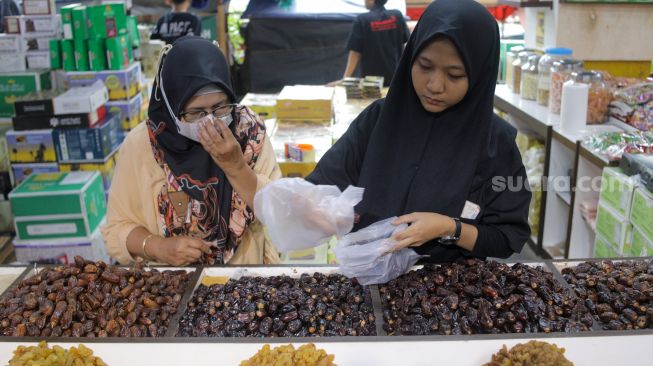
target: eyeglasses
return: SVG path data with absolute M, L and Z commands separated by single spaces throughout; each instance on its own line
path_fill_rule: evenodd
M 186 122 L 192 123 L 211 114 L 216 118 L 221 118 L 226 116 L 232 113 L 233 109 L 238 105 L 236 104 L 229 104 L 225 105 L 219 106 L 211 110 L 194 110 L 183 112 L 179 116 Z

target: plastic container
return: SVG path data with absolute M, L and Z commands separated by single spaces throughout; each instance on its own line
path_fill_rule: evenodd
M 521 97 L 526 100 L 530 100 L 535 101 L 537 97 L 538 85 L 538 65 L 540 57 L 539 55 L 532 55 L 528 57 L 528 61 L 522 66 L 521 85 L 520 89 L 521 93 Z
M 557 115 L 560 114 L 560 109 L 561 105 L 563 84 L 567 81 L 571 79 L 572 73 L 582 71 L 583 67 L 583 62 L 581 61 L 570 59 L 562 59 L 554 62 L 551 68 L 551 81 L 550 85 L 549 108 L 550 112 Z
M 533 54 L 527 51 L 523 51 L 519 53 L 518 58 L 512 63 L 513 69 L 513 78 L 512 89 L 515 94 L 520 94 L 521 88 L 522 66 L 528 62 L 528 57 Z
M 514 61 L 518 58 L 519 53 L 525 50 L 525 47 L 521 46 L 515 46 L 509 50 L 506 54 L 506 69 L 505 82 L 508 88 L 512 90 L 513 86 L 514 75 L 513 66 Z
M 551 68 L 554 62 L 562 59 L 571 57 L 573 51 L 568 48 L 548 48 L 545 55 L 540 58 L 538 65 L 538 80 L 537 101 L 539 105 L 548 106 L 550 90 L 551 88 Z
M 608 108 L 612 98 L 612 94 L 610 89 L 605 82 L 601 73 L 594 71 L 585 71 L 581 72 L 573 73 L 572 77 L 575 82 L 587 84 L 589 87 L 588 103 L 587 120 L 587 124 L 600 124 L 606 121 L 608 114 Z

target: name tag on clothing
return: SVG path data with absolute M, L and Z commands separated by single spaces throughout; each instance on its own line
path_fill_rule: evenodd
M 460 217 L 464 219 L 473 220 L 475 220 L 478 216 L 481 210 L 480 206 L 472 202 L 468 201 L 466 201 L 462 212 Z

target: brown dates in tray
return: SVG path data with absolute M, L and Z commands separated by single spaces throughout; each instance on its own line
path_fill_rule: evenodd
M 626 261 L 616 262 L 606 260 L 594 262 L 586 262 L 573 267 L 564 268 L 562 272 L 564 277 L 595 316 L 604 330 L 653 329 L 653 260 Z
M 349 279 L 341 275 L 314 273 L 313 275 L 302 274 L 300 278 L 292 278 L 287 276 L 259 277 L 243 277 L 237 280 L 230 280 L 224 285 L 200 286 L 196 289 L 180 322 L 177 336 L 188 337 L 306 337 L 329 336 L 363 336 L 376 335 L 375 320 L 371 303 L 369 289 L 363 287 L 354 279 Z
M 21 281 L 18 285 L 11 288 L 0 298 L 0 334 L 5 336 L 59 337 L 159 337 L 165 334 L 171 318 L 177 311 L 183 294 L 190 281 L 190 275 L 185 271 L 131 269 L 107 265 L 103 262 L 91 262 L 75 256 L 75 264 L 57 266 L 44 268 L 37 274 Z
M 582 301 L 576 300 L 569 288 L 564 287 L 548 272 L 539 267 L 535 268 L 522 264 L 509 265 L 496 262 L 471 259 L 442 265 L 427 265 L 421 269 L 410 272 L 379 287 L 383 307 L 384 329 L 391 335 L 443 335 L 587 331 L 592 327 L 594 319 Z

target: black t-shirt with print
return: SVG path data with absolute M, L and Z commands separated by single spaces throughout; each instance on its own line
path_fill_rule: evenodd
M 403 15 L 398 10 L 387 10 L 383 7 L 376 7 L 367 13 L 359 15 L 353 23 L 353 28 L 348 41 L 347 49 L 361 53 L 361 68 L 362 76 L 383 76 L 385 86 L 389 85 L 402 53 L 404 45 L 409 37 L 409 32 Z
M 164 41 L 168 44 L 172 44 L 178 38 L 188 35 L 194 35 L 201 36 L 201 24 L 200 20 L 196 15 L 189 13 L 169 13 L 160 18 L 156 26 L 151 35 L 151 39 L 159 39 Z

